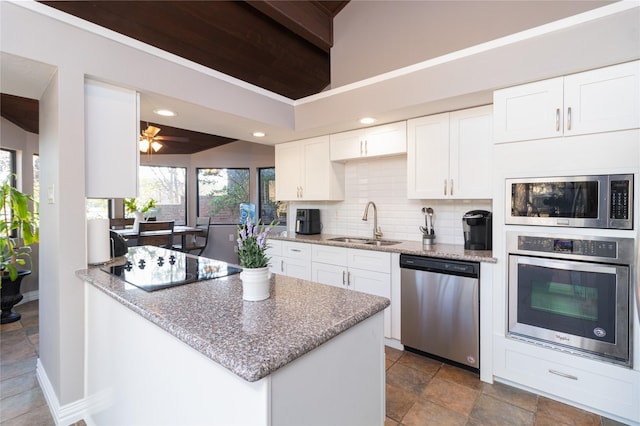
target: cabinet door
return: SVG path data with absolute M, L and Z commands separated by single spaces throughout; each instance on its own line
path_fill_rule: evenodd
M 284 268 L 283 274 L 288 276 L 305 280 L 310 281 L 311 279 L 311 262 L 305 259 L 291 258 L 283 257 L 282 262 L 283 270 Z
M 345 267 L 338 265 L 328 264 L 317 262 L 312 262 L 312 281 L 323 284 L 339 287 L 346 287 L 347 282 L 346 280 L 347 276 L 346 275 L 347 271 Z
M 268 266 L 271 273 L 280 274 L 284 274 L 284 259 L 282 256 L 276 255 L 271 255 L 270 258 Z
M 492 184 L 493 144 L 492 133 L 493 128 L 492 105 L 451 112 L 450 115 L 450 170 L 449 195 L 454 198 L 477 199 L 487 199 L 492 198 Z
M 347 280 L 349 288 L 362 292 L 391 299 L 391 276 L 387 273 L 374 272 L 369 270 L 364 270 L 349 268 Z M 391 339 L 391 311 L 389 307 L 384 311 L 384 336 Z
M 138 94 L 134 91 L 91 80 L 86 80 L 85 88 L 86 196 L 90 198 L 111 198 L 134 197 L 138 196 L 138 183 L 139 149 L 138 145 L 139 129 L 139 121 Z
M 289 143 L 279 144 L 275 146 L 275 166 L 277 171 L 276 186 L 276 199 L 280 201 L 295 200 L 299 198 L 301 182 L 300 176 L 301 172 L 301 152 L 300 145 L 294 141 Z
M 443 198 L 448 194 L 449 158 L 449 112 L 436 115 L 407 120 L 407 198 L 412 199 Z
M 623 64 L 567 76 L 564 81 L 564 123 L 565 135 L 574 135 L 628 129 L 640 127 L 640 61 Z
M 351 159 L 360 158 L 363 152 L 363 146 L 361 137 L 362 135 L 362 130 L 354 130 L 330 135 L 330 157 L 331 161 L 343 161 Z
M 313 201 L 324 200 L 339 200 L 344 199 L 344 177 L 343 172 L 344 168 L 344 164 L 335 164 L 330 161 L 330 144 L 328 136 L 325 136 L 306 140 L 302 145 L 303 165 L 303 181 L 300 199 Z
M 328 264 L 338 265 L 346 267 L 347 265 L 347 253 L 348 249 L 345 247 L 340 247 L 330 246 L 319 244 L 312 244 L 312 248 L 311 255 L 314 262 L 318 262 Z
M 354 249 L 347 249 L 347 262 L 349 269 L 353 268 L 366 270 L 385 273 L 390 273 L 391 269 L 391 253 L 370 250 Z
M 546 80 L 500 90 L 494 92 L 494 139 L 495 143 L 546 138 L 562 135 L 563 111 L 563 77 Z
M 406 122 L 401 122 L 371 128 L 367 130 L 364 136 L 364 156 L 369 157 L 376 157 L 390 155 L 402 154 L 407 152 L 406 143 Z

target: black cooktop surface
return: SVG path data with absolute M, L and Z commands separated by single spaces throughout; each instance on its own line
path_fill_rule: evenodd
M 206 258 L 189 256 L 183 253 L 152 246 L 140 246 L 136 247 L 130 247 L 128 252 L 125 256 L 125 263 L 117 266 L 113 265 L 101 268 L 105 272 L 119 277 L 125 281 L 148 292 L 195 282 L 223 277 L 241 272 L 241 269 L 230 265 L 225 262 Z

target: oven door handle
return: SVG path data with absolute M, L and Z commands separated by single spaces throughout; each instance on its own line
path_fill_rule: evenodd
M 578 377 L 570 374 L 561 372 L 556 370 L 551 369 L 547 369 L 549 373 L 573 380 L 578 380 Z

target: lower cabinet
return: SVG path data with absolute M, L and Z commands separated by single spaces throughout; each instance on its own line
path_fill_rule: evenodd
M 309 244 L 278 240 L 269 240 L 270 247 L 267 251 L 267 254 L 270 258 L 269 266 L 271 272 L 306 280 L 311 280 L 311 245 Z
M 550 349 L 537 345 L 497 336 L 494 339 L 494 376 L 498 379 L 504 379 L 521 386 L 554 396 L 575 404 L 593 408 L 602 412 L 629 420 L 633 423 L 640 423 L 640 371 Z
M 384 297 L 391 299 L 391 253 L 312 244 L 311 249 L 312 260 L 311 267 L 311 280 L 319 283 L 347 288 L 353 290 Z M 391 311 L 388 307 L 384 313 L 384 334 L 386 338 L 391 338 Z

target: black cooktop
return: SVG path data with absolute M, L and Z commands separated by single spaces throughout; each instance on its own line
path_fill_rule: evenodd
M 204 280 L 208 280 L 223 277 L 241 272 L 241 269 L 230 265 L 224 262 L 206 258 L 190 256 L 183 253 L 152 246 L 130 247 L 122 265 L 103 267 L 103 271 L 121 278 L 128 283 L 149 292 Z

